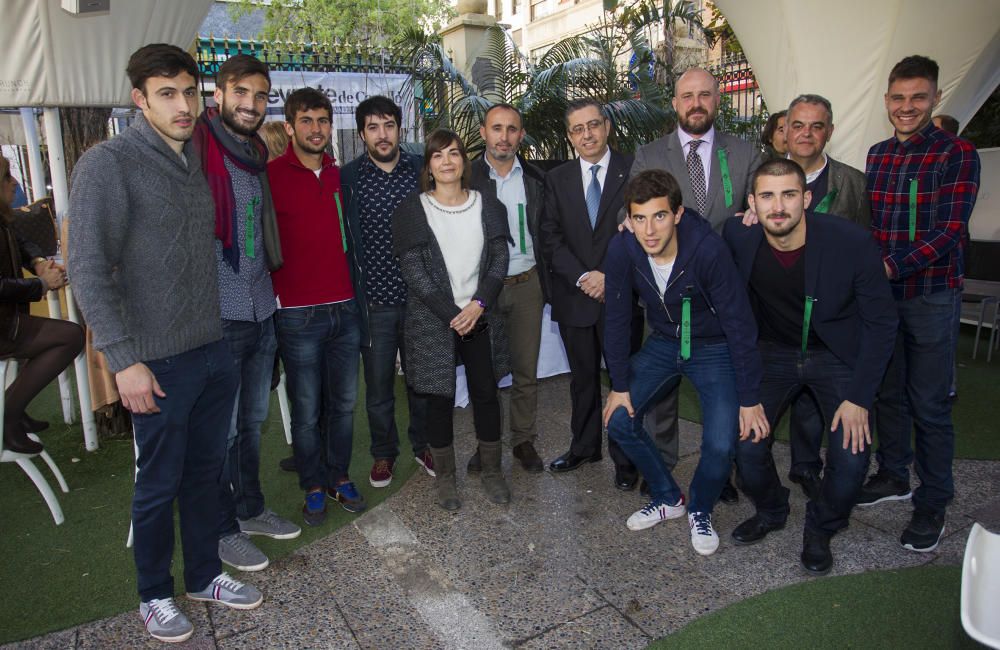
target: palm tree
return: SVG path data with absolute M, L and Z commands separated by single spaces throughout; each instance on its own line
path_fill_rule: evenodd
M 564 115 L 568 101 L 583 97 L 595 98 L 603 104 L 613 123 L 615 145 L 626 152 L 660 135 L 670 117 L 669 98 L 662 86 L 654 82 L 655 68 L 658 64 L 649 45 L 650 24 L 645 14 L 627 9 L 604 17 L 586 33 L 560 40 L 536 62 L 530 61 L 514 44 L 508 32 L 497 26 L 488 29 L 483 47 L 474 66 L 474 81 L 467 79 L 448 58 L 435 39 L 413 29 L 404 42 L 418 75 L 422 73 L 425 95 L 435 83 L 439 89 L 434 97 L 441 102 L 437 121 L 427 124 L 428 128 L 447 126 L 460 134 L 471 152 L 483 149 L 478 127 L 486 110 L 495 103 L 509 103 L 519 108 L 524 116 L 526 153 L 532 157 L 566 159 L 572 151 L 565 134 Z

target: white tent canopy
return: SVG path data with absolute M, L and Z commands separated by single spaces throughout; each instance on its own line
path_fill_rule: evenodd
M 156 42 L 172 43 L 184 49 L 189 48 L 213 0 L 112 0 L 110 12 L 91 16 L 71 14 L 60 7 L 60 0 L 3 0 L 4 19 L 0 24 L 0 43 L 4 43 L 4 56 L 0 58 L 0 106 L 10 107 L 109 106 L 128 106 L 130 86 L 123 70 L 131 53 L 143 45 Z
M 938 111 L 954 115 L 963 126 L 969 121 L 1000 81 L 1000 2 L 993 0 L 881 0 L 714 0 L 733 28 L 749 60 L 770 110 L 778 111 L 800 93 L 817 93 L 831 100 L 836 128 L 827 151 L 834 157 L 863 170 L 868 146 L 892 135 L 883 100 L 891 67 L 906 55 L 921 54 L 933 58 L 940 66 L 939 86 L 944 96 Z

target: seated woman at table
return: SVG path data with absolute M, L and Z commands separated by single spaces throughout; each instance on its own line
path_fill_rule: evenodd
M 65 268 L 41 256 L 38 248 L 18 237 L 10 226 L 14 215 L 10 207 L 14 197 L 15 185 L 7 159 L 0 157 L 0 359 L 15 358 L 23 361 L 16 378 L 5 393 L 3 425 L 3 447 L 15 453 L 38 454 L 44 446 L 28 437 L 25 425 L 25 409 L 32 399 L 65 369 L 84 346 L 83 330 L 72 322 L 29 316 L 27 303 L 41 300 L 47 291 L 58 289 L 66 284 Z M 38 277 L 24 278 L 20 269 L 24 260 L 30 260 L 30 268 Z
M 488 499 L 497 504 L 509 503 L 510 493 L 501 470 L 501 414 L 496 382 L 509 371 L 509 354 L 501 320 L 494 309 L 508 265 L 506 210 L 498 200 L 469 189 L 470 165 L 463 142 L 455 132 L 439 129 L 429 135 L 425 148 L 425 164 L 420 174 L 421 192 L 414 192 L 397 207 L 392 218 L 393 252 L 397 256 L 408 293 L 404 326 L 406 345 L 404 360 L 405 379 L 415 392 L 427 396 L 426 432 L 434 461 L 438 504 L 447 511 L 461 508 L 456 486 L 453 420 L 457 358 L 464 364 L 482 463 L 481 483 Z

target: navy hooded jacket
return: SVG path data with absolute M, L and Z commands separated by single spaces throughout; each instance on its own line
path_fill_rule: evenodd
M 611 239 L 605 260 L 605 296 L 606 304 L 604 348 L 613 390 L 619 392 L 629 391 L 629 359 L 632 291 L 637 291 L 645 303 L 648 324 L 657 334 L 679 341 L 682 299 L 691 296 L 691 321 L 692 357 L 696 356 L 699 345 L 723 342 L 728 344 L 735 375 L 740 406 L 750 407 L 760 403 L 758 392 L 762 374 L 761 360 L 756 345 L 758 330 L 743 283 L 725 243 L 706 220 L 692 210 L 685 209 L 674 235 L 678 241 L 677 255 L 663 296 L 659 292 L 646 253 L 633 233 L 623 231 Z

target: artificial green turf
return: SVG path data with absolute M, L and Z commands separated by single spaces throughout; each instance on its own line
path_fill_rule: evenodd
M 981 336 L 977 359 L 971 359 L 974 339 L 975 326 L 963 325 L 958 344 L 958 389 L 959 399 L 953 403 L 953 421 L 956 433 L 955 448 L 955 458 L 982 460 L 1000 460 L 1000 437 L 997 433 L 1000 421 L 1000 351 L 995 351 L 992 363 L 987 363 L 986 355 L 989 333 L 986 329 Z M 685 379 L 681 385 L 679 410 L 681 418 L 701 423 L 701 414 L 697 395 L 692 385 Z M 788 441 L 788 410 L 776 430 L 776 439 Z M 877 448 L 877 430 L 875 434 Z
M 692 622 L 681 630 L 650 645 L 649 649 L 700 648 L 977 648 L 983 647 L 966 635 L 961 625 L 959 612 L 961 567 L 926 566 L 899 570 L 882 571 L 814 580 L 779 589 L 742 601 Z
M 133 451 L 131 439 L 103 441 L 98 452 L 85 452 L 80 425 L 63 425 L 57 387 L 54 382 L 31 405 L 30 414 L 53 423 L 40 437 L 65 476 L 71 492 L 63 495 L 39 458 L 36 463 L 56 491 L 67 521 L 56 527 L 43 500 L 23 471 L 13 463 L 0 464 L 0 632 L 0 643 L 31 637 L 137 608 L 138 600 L 131 549 L 125 548 L 130 522 L 130 503 L 133 481 Z M 327 534 L 356 518 L 330 500 L 327 521 L 318 528 L 304 526 L 300 511 L 304 497 L 298 486 L 297 474 L 279 470 L 278 460 L 292 453 L 285 442 L 276 397 L 272 396 L 270 415 L 262 434 L 261 480 L 268 507 L 303 527 L 300 538 L 284 541 L 255 537 L 254 542 L 273 560 Z M 410 476 L 416 466 L 405 434 L 408 418 L 402 380 L 397 382 L 397 422 L 401 429 L 400 453 L 391 487 L 377 490 L 368 486 L 367 473 L 371 465 L 368 428 L 362 396 L 356 409 L 355 430 L 351 475 L 372 508 L 398 489 Z M 174 568 L 175 590 L 183 594 L 182 563 L 178 533 L 176 537 Z M 252 574 L 233 572 L 252 582 Z M 365 395 L 362 380 L 358 396 Z

